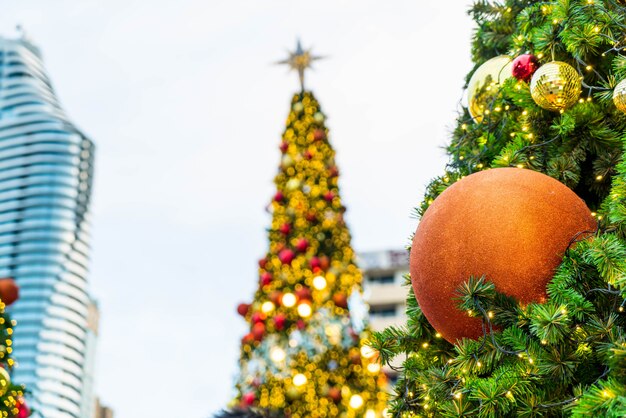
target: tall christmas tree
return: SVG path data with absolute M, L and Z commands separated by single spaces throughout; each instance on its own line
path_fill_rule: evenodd
M 292 418 L 325 417 L 379 417 L 385 405 L 385 395 L 380 389 L 385 379 L 374 352 L 365 344 L 370 334 L 364 319 L 365 308 L 361 298 L 361 274 L 354 261 L 355 256 L 350 244 L 351 237 L 343 217 L 345 210 L 339 195 L 338 172 L 325 123 L 325 116 L 313 94 L 303 89 L 304 72 L 317 57 L 302 49 L 299 42 L 296 51 L 284 62 L 299 72 L 303 92 L 294 95 L 280 147 L 282 155 L 279 171 L 275 179 L 277 189 L 270 206 L 272 221 L 269 231 L 269 251 L 259 263 L 259 287 L 251 304 L 241 304 L 238 309 L 249 324 L 251 330 L 242 340 L 240 367 L 241 371 L 236 383 L 238 391 L 237 400 L 241 407 L 273 411 Z
M 411 247 L 411 287 L 408 298 L 408 324 L 373 335 L 372 346 L 384 360 L 403 359 L 401 373 L 389 409 L 394 417 L 440 416 L 517 417 L 626 417 L 626 159 L 626 6 L 619 0 L 505 0 L 499 3 L 480 0 L 469 11 L 477 24 L 471 54 L 476 65 L 468 77 L 468 101 L 447 148 L 450 160 L 443 174 L 432 181 L 417 212 L 422 218 Z M 566 231 L 559 239 L 545 231 Z

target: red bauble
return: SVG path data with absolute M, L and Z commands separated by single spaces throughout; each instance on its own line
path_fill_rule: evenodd
M 261 258 L 263 259 L 260 259 L 258 263 L 260 268 L 264 269 L 267 263 L 267 259 L 265 258 Z
M 317 214 L 314 212 L 308 212 L 306 216 L 307 221 L 310 222 L 317 222 Z
M 248 392 L 242 396 L 242 404 L 248 407 L 253 405 L 256 399 L 256 396 L 254 392 Z
M 275 315 L 273 319 L 275 327 L 279 331 L 284 329 L 286 323 L 286 319 L 285 315 L 279 313 Z
M 263 272 L 260 277 L 260 281 L 262 286 L 266 286 L 270 284 L 271 283 L 273 278 L 271 273 L 267 272 Z
M 4 278 L 0 280 L 0 301 L 6 305 L 10 305 L 16 301 L 19 297 L 19 287 L 12 278 Z
M 336 387 L 331 387 L 328 392 L 328 396 L 333 402 L 338 403 L 340 402 L 342 398 L 340 389 Z
M 290 264 L 293 260 L 295 257 L 295 253 L 290 249 L 285 249 L 281 251 L 280 250 L 279 257 L 280 261 L 284 264 Z
M 326 138 L 326 134 L 324 130 L 322 129 L 316 129 L 314 132 L 314 140 L 316 141 L 320 141 L 325 139 Z
M 512 66 L 512 74 L 516 79 L 528 82 L 532 77 L 532 76 L 539 67 L 539 61 L 537 57 L 531 54 L 524 54 L 519 56 L 513 61 Z
M 253 336 L 256 341 L 260 341 L 263 339 L 265 332 L 265 325 L 261 322 L 257 322 L 259 323 L 254 324 L 251 332 Z
M 249 333 L 242 337 L 242 344 L 245 345 L 250 344 L 254 341 L 254 337 L 252 333 Z
M 310 266 L 312 270 L 320 269 L 320 262 L 319 258 L 314 256 L 310 260 Z
M 279 228 L 279 230 L 282 234 L 287 235 L 291 230 L 291 225 L 288 223 L 283 223 Z
M 20 397 L 21 398 L 18 398 L 16 403 L 16 407 L 18 410 L 18 414 L 17 412 L 16 418 L 27 418 L 30 416 L 31 412 L 24 399 L 24 398 Z
M 276 305 L 280 304 L 280 302 L 282 298 L 282 292 L 278 291 L 272 291 L 269 296 L 270 301 L 274 303 Z
M 280 147 L 280 149 L 283 154 L 287 151 L 289 144 L 286 142 L 281 142 Z
M 309 150 L 308 150 L 304 152 L 303 157 L 307 160 L 308 160 L 312 159 L 313 155 Z
M 346 309 L 348 308 L 348 300 L 347 296 L 343 293 L 335 293 L 333 296 L 333 301 L 335 305 L 341 308 Z
M 251 322 L 254 323 L 259 323 L 264 321 L 266 317 L 265 316 L 263 313 L 259 312 L 256 312 L 252 314 L 251 318 Z
M 300 300 L 311 300 L 312 296 L 312 294 L 310 288 L 303 286 L 296 289 L 295 294 L 299 301 Z
M 457 308 L 456 289 L 471 276 L 483 277 L 495 284 L 496 290 L 515 298 L 523 304 L 546 301 L 546 285 L 551 279 L 571 241 L 576 238 L 584 238 L 587 231 L 596 231 L 597 225 L 585 203 L 571 190 L 553 178 L 530 170 L 514 168 L 498 168 L 475 173 L 453 184 L 432 203 L 423 216 L 414 237 L 410 257 L 410 271 L 415 295 L 424 314 L 432 326 L 447 340 L 452 343 L 464 337 L 475 338 L 483 335 L 480 319 L 471 317 Z
M 284 199 L 284 194 L 280 191 L 278 191 L 274 196 L 274 201 L 278 202 L 282 202 Z
M 302 330 L 306 327 L 306 323 L 302 320 L 300 319 L 296 321 L 296 327 L 300 330 Z
M 296 250 L 300 252 L 305 252 L 308 247 L 309 244 L 307 239 L 302 238 L 298 240 L 295 246 Z
M 320 263 L 320 268 L 325 271 L 330 267 L 330 260 L 326 255 L 322 255 L 319 259 Z
M 244 303 L 240 303 L 237 308 L 237 310 L 238 314 L 244 317 L 246 316 L 250 308 L 250 304 Z
M 339 175 L 339 171 L 337 167 L 335 166 L 333 166 L 329 168 L 329 177 L 335 177 Z
M 332 202 L 335 196 L 332 192 L 328 191 L 330 192 L 325 193 L 323 197 L 328 202 Z

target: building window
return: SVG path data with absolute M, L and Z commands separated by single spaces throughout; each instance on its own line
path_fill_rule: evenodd
M 387 275 L 375 276 L 369 276 L 368 280 L 370 284 L 391 284 L 395 283 L 395 277 L 392 273 Z
M 389 317 L 393 317 L 396 316 L 396 306 L 394 305 L 391 305 L 387 306 L 371 306 L 370 309 L 370 317 L 375 318 Z

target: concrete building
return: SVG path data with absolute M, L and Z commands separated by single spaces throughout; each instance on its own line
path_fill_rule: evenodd
M 14 337 L 14 357 L 18 365 L 14 372 L 13 381 L 27 385 L 27 401 L 37 413 L 36 417 L 55 418 L 85 418 L 93 415 L 92 375 L 95 335 L 89 323 L 92 300 L 88 291 L 89 221 L 94 155 L 94 145 L 68 118 L 60 104 L 44 67 L 39 49 L 26 38 L 8 39 L 0 37 L 0 277 L 13 277 L 20 287 L 20 299 L 11 308 L 10 313 L 17 322 Z
M 409 290 L 403 284 L 405 280 L 403 276 L 409 273 L 408 256 L 408 251 L 401 249 L 397 250 L 390 250 L 358 253 L 358 264 L 363 273 L 364 298 L 369 305 L 369 314 L 370 324 L 373 330 L 380 331 L 391 325 L 404 325 L 406 321 L 406 298 Z

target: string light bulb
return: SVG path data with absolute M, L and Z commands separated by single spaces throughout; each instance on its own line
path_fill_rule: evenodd
M 279 363 L 285 360 L 286 357 L 286 353 L 282 348 L 278 347 L 273 347 L 270 352 L 270 357 L 274 362 Z
M 296 296 L 292 293 L 285 293 L 282 297 L 281 302 L 282 300 L 282 305 L 288 308 L 295 306 L 297 299 L 296 301 Z
M 312 309 L 310 304 L 306 303 L 302 303 L 298 305 L 297 310 L 299 315 L 304 318 L 310 317 L 312 313 Z
M 376 354 L 376 350 L 367 345 L 363 345 L 360 350 L 362 358 L 369 359 L 375 356 Z
M 261 307 L 261 311 L 266 314 L 270 313 L 271 312 L 275 309 L 275 307 L 274 303 L 270 301 L 267 301 L 263 303 Z
M 364 402 L 362 397 L 360 395 L 356 394 L 352 395 L 350 399 L 349 404 L 352 409 L 358 409 L 362 407 Z
M 298 387 L 300 387 L 306 384 L 308 379 L 307 378 L 304 374 L 298 373 L 300 374 L 296 374 L 293 378 L 293 384 Z
M 322 276 L 317 276 L 313 278 L 313 287 L 318 290 L 323 290 L 327 287 L 327 283 L 326 279 Z

